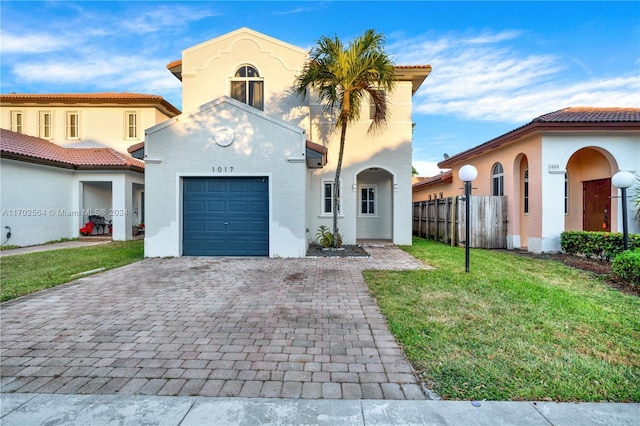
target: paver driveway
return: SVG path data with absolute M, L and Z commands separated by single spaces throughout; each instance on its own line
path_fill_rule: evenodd
M 292 259 L 187 257 L 168 259 L 150 259 L 2 304 L 1 361 L 2 392 L 188 395 L 300 398 L 322 398 L 425 399 L 421 389 L 362 278 L 362 269 L 423 269 L 423 264 L 395 247 L 372 248 L 370 258 L 318 258 Z

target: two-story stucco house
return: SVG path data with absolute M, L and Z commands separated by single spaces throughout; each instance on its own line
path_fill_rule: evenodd
M 248 255 L 278 257 L 303 257 L 320 224 L 330 226 L 334 206 L 331 202 L 339 135 L 332 133 L 333 122 L 323 114 L 322 107 L 312 95 L 305 103 L 293 94 L 294 81 L 308 59 L 308 51 L 246 28 L 242 28 L 184 50 L 181 59 L 168 64 L 169 70 L 183 82 L 183 114 L 147 130 L 145 146 L 146 180 L 146 219 L 145 256 L 217 255 Z M 339 229 L 345 245 L 364 239 L 384 239 L 399 244 L 411 244 L 412 97 L 431 70 L 430 66 L 396 66 L 397 89 L 388 95 L 391 118 L 384 133 L 373 136 L 366 133 L 370 123 L 369 115 L 349 128 L 342 172 Z
M 131 157 L 127 151 L 130 146 L 143 143 L 145 129 L 179 114 L 179 110 L 159 96 L 127 93 L 92 93 L 86 94 L 0 94 L 0 126 L 3 130 L 0 140 L 1 168 L 1 217 L 2 243 L 21 246 L 32 245 L 62 238 L 78 237 L 81 226 L 93 215 L 101 217 L 112 226 L 95 228 L 94 233 L 111 229 L 113 240 L 124 240 L 132 238 L 132 225 L 144 222 L 144 163 Z M 11 235 L 10 241 L 5 241 L 9 228 Z
M 435 177 L 416 182 L 413 186 L 413 201 L 460 195 L 463 185 L 457 173 L 464 164 L 474 165 L 478 170 L 478 177 L 473 183 L 473 195 L 507 196 L 507 247 L 527 250 L 533 253 L 560 251 L 560 234 L 564 231 L 605 231 L 622 232 L 622 206 L 618 188 L 612 185 L 612 176 L 620 170 L 635 173 L 640 172 L 640 108 L 615 108 L 575 107 L 564 109 L 539 116 L 527 124 L 440 162 L 437 166 L 452 170 Z M 640 189 L 638 183 L 629 190 L 628 211 L 633 211 L 634 207 L 631 199 Z M 628 224 L 630 233 L 640 233 L 640 226 L 631 219 Z

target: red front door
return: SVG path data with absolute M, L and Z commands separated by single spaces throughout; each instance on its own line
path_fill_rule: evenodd
M 611 228 L 610 222 L 611 202 L 611 178 L 583 182 L 583 198 L 584 202 L 583 215 L 583 230 L 588 231 L 605 231 L 610 232 Z

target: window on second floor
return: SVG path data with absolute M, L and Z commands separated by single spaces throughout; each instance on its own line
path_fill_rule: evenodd
M 66 114 L 66 139 L 79 139 L 79 113 L 76 111 L 68 111 Z
M 369 99 L 369 119 L 374 119 L 377 109 L 375 103 L 373 99 Z M 386 98 L 386 92 L 383 90 L 376 90 L 376 92 L 384 98 L 385 96 Z
M 52 113 L 49 111 L 40 111 L 39 116 L 39 137 L 45 139 L 53 139 L 53 132 Z
M 264 108 L 264 79 L 260 77 L 257 69 L 249 65 L 242 65 L 236 72 L 234 76 L 231 80 L 231 97 L 239 101 L 258 109 L 263 110 Z
M 503 166 L 499 163 L 495 163 L 492 169 L 492 195 L 497 196 L 504 196 L 504 173 Z
M 138 126 L 137 113 L 134 111 L 126 111 L 125 114 L 125 139 L 138 139 Z
M 17 133 L 23 133 L 24 120 L 24 116 L 22 111 L 11 111 L 10 124 L 10 130 Z

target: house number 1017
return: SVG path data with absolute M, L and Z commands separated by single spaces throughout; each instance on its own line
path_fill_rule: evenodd
M 234 167 L 232 166 L 214 166 L 212 169 L 214 173 L 220 173 L 233 172 Z

